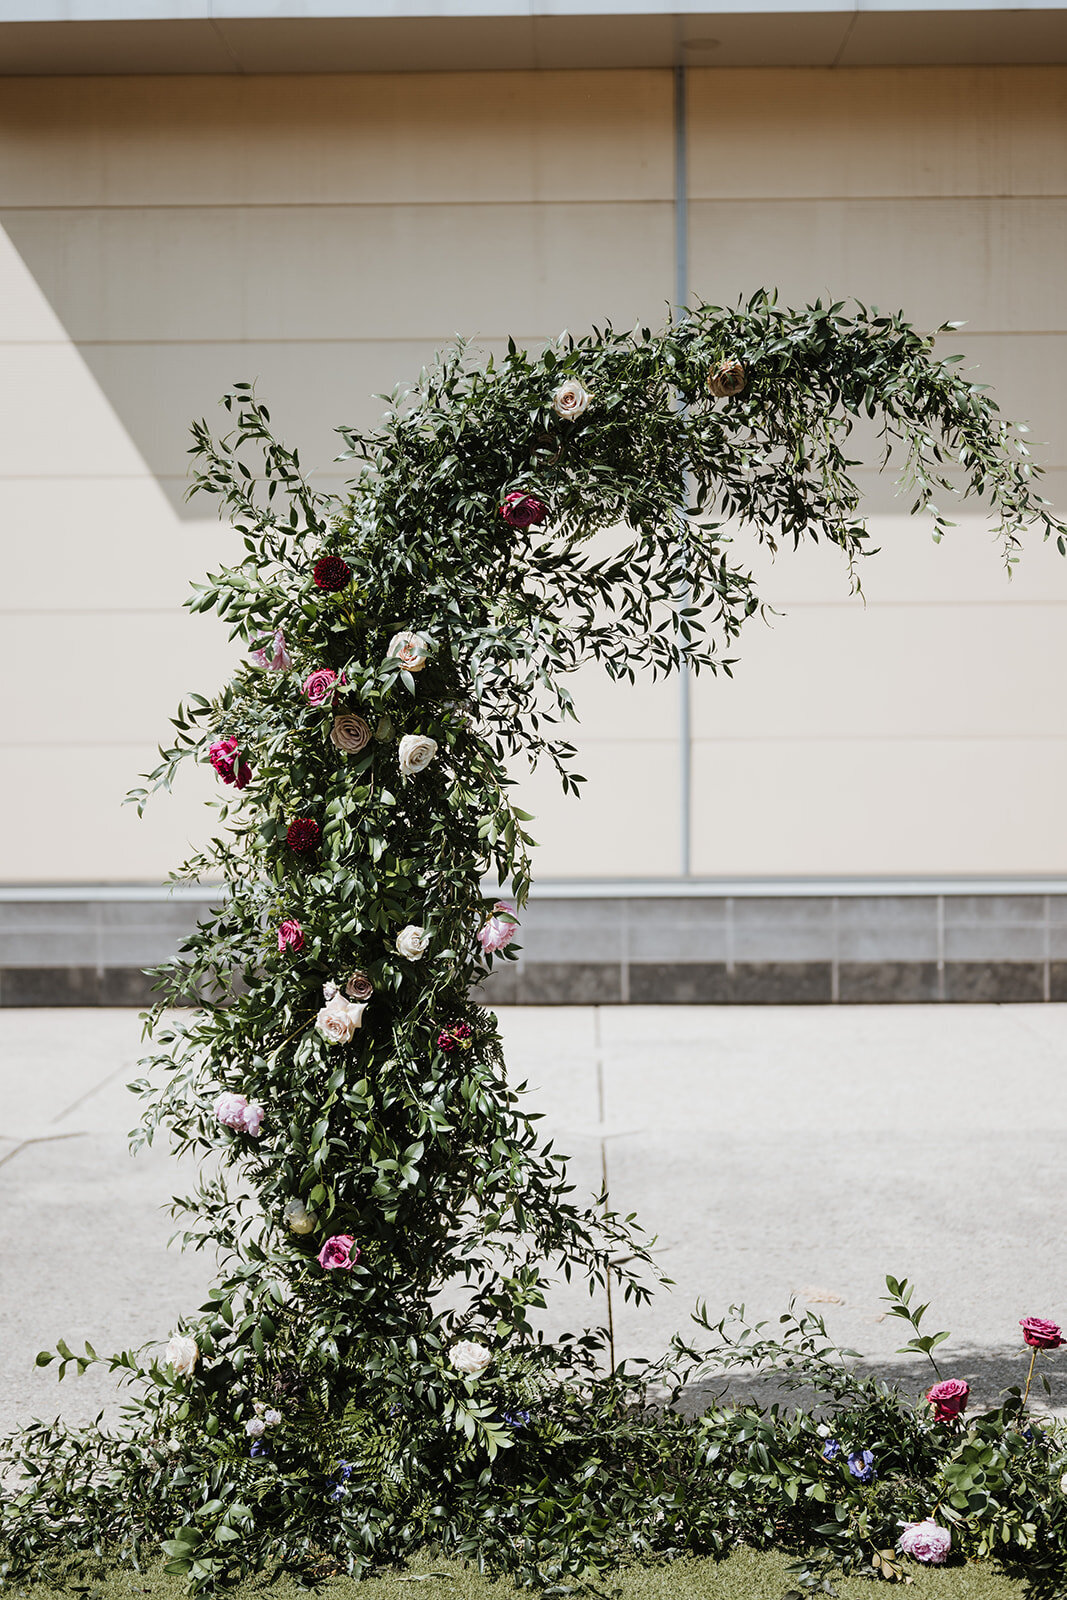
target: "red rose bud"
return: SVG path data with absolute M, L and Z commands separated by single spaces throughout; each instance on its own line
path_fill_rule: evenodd
M 520 529 L 525 529 L 543 522 L 548 514 L 547 507 L 537 498 L 519 491 L 514 491 L 506 496 L 499 509 L 501 516 L 508 525 Z
M 1057 1349 L 1063 1344 L 1063 1331 L 1056 1323 L 1042 1318 L 1029 1317 L 1019 1320 L 1025 1343 L 1033 1349 Z
M 289 824 L 287 831 L 287 843 L 290 849 L 296 853 L 305 853 L 314 849 L 317 845 L 321 836 L 321 830 L 318 823 L 313 819 L 305 818 L 297 818 Z
M 935 1384 L 926 1394 L 926 1398 L 934 1406 L 934 1421 L 939 1422 L 949 1422 L 955 1420 L 966 1408 L 969 1396 L 969 1386 L 964 1380 L 950 1379 Z
M 320 588 L 329 592 L 335 592 L 345 588 L 352 579 L 352 570 L 344 560 L 336 556 L 325 556 L 316 563 L 313 570 L 314 583 Z

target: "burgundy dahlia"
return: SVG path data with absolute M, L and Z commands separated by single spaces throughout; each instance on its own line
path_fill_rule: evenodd
M 290 849 L 296 853 L 305 853 L 314 849 L 317 845 L 321 836 L 321 830 L 318 823 L 312 818 L 297 818 L 290 823 L 287 830 L 287 843 Z
M 456 1042 L 451 1032 L 445 1030 L 438 1035 L 437 1042 L 438 1048 L 446 1053 L 450 1053 L 456 1049 Z
M 519 491 L 513 491 L 506 496 L 499 509 L 501 516 L 508 525 L 515 528 L 524 529 L 543 522 L 548 514 L 547 507 L 537 498 Z
M 321 589 L 332 592 L 346 588 L 352 577 L 352 570 L 343 559 L 337 556 L 325 556 L 316 563 L 313 572 L 314 582 Z

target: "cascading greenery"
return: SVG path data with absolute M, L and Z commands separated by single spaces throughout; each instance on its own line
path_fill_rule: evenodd
M 217 442 L 203 422 L 194 428 L 195 489 L 215 496 L 243 539 L 244 559 L 196 586 L 190 608 L 219 613 L 252 656 L 213 700 L 193 695 L 175 717 L 176 739 L 135 799 L 169 785 L 182 760 L 211 760 L 224 785 L 219 834 L 180 876 L 226 885 L 218 907 L 159 978 L 141 1140 L 165 1128 L 177 1150 L 211 1157 L 197 1190 L 176 1202 L 184 1242 L 219 1250 L 221 1280 L 166 1350 L 109 1357 L 136 1391 L 117 1432 L 36 1426 L 7 1447 L 27 1475 L 0 1517 L 1 1569 L 10 1582 L 49 1571 L 75 1549 L 137 1562 L 158 1552 L 198 1590 L 248 1572 L 360 1572 L 430 1543 L 546 1584 L 585 1579 L 624 1558 L 776 1539 L 856 1567 L 893 1538 L 872 1489 L 846 1480 L 832 1538 L 818 1461 L 805 1479 L 795 1454 L 821 1448 L 812 1421 L 766 1420 L 743 1410 L 694 1421 L 648 1397 L 703 1359 L 681 1345 L 648 1372 L 606 1371 L 604 1335 L 593 1330 L 549 1342 L 535 1326 L 553 1277 L 572 1275 L 642 1301 L 652 1274 L 648 1250 L 602 1196 L 582 1205 L 505 1075 L 499 1035 L 475 988 L 494 961 L 514 958 L 512 915 L 483 886 L 493 876 L 521 908 L 530 880 L 528 818 L 511 800 L 513 757 L 549 758 L 573 791 L 569 674 L 595 660 L 616 680 L 686 669 L 728 672 L 741 625 L 761 609 L 742 542 L 833 541 L 856 576 L 867 547 L 849 436 L 867 418 L 939 537 L 948 522 L 933 497 L 959 490 L 983 498 L 1010 560 L 1030 526 L 1064 544 L 1018 430 L 904 319 L 837 304 L 785 311 L 762 292 L 740 309 L 698 308 L 658 333 L 605 331 L 477 365 L 460 346 L 394 399 L 377 433 L 342 432 L 355 478 L 339 499 L 314 492 L 248 384 L 225 396 L 234 430 Z M 808 1321 L 796 1326 L 802 1354 L 822 1348 Z M 97 1359 L 59 1346 L 60 1370 Z

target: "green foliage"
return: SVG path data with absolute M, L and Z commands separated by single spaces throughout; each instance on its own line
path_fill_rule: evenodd
M 775 1542 L 857 1570 L 893 1543 L 898 1517 L 920 1515 L 946 1452 L 894 1391 L 856 1379 L 822 1348 L 821 1324 L 790 1319 L 778 1344 L 754 1334 L 743 1349 L 821 1386 L 852 1438 L 875 1441 L 886 1462 L 875 1487 L 855 1486 L 822 1463 L 811 1417 L 719 1407 L 694 1424 L 662 1400 L 711 1358 L 729 1368 L 739 1352 L 720 1323 L 712 1356 L 680 1346 L 648 1371 L 605 1371 L 605 1334 L 592 1329 L 548 1343 L 535 1324 L 559 1275 L 645 1301 L 655 1271 L 632 1220 L 575 1199 L 564 1163 L 506 1080 L 497 1023 L 473 998 L 484 973 L 518 946 L 485 955 L 478 937 L 494 907 L 491 879 L 523 903 L 530 881 L 528 816 L 511 801 L 513 758 L 550 759 L 573 792 L 570 674 L 595 660 L 616 680 L 686 669 L 730 672 L 741 627 L 762 608 L 737 537 L 746 533 L 769 548 L 823 538 L 841 547 L 855 578 L 868 541 L 847 447 L 862 420 L 940 532 L 949 524 L 933 497 L 960 488 L 988 506 L 1009 563 L 1027 526 L 1060 538 L 1018 432 L 905 320 L 836 304 L 789 312 L 761 294 L 736 311 L 704 306 L 658 334 L 601 332 L 475 366 L 460 346 L 395 399 L 378 433 L 341 432 L 356 476 L 344 498 L 317 494 L 246 383 L 223 400 L 234 427 L 221 441 L 196 424 L 194 490 L 214 494 L 243 539 L 244 559 L 194 587 L 191 610 L 216 612 L 249 651 L 284 630 L 289 667 L 241 666 L 214 699 L 190 694 L 174 718 L 175 739 L 133 798 L 139 806 L 218 740 L 234 740 L 251 778 L 218 804 L 219 836 L 182 868 L 182 878 L 225 884 L 220 903 L 158 980 L 135 1144 L 165 1131 L 176 1151 L 211 1158 L 194 1192 L 174 1200 L 182 1244 L 219 1252 L 220 1279 L 183 1329 L 201 1358 L 190 1376 L 145 1351 L 108 1358 L 134 1390 L 118 1431 L 29 1428 L 12 1449 L 27 1481 L 0 1516 L 0 1551 L 11 1580 L 43 1572 L 78 1548 L 139 1560 L 162 1543 L 170 1571 L 201 1590 L 252 1572 L 362 1572 L 424 1546 L 458 1553 L 548 1587 L 595 1580 L 625 1560 Z M 945 1501 L 969 1548 L 1060 1549 L 1044 1447 L 1018 1445 L 1006 1414 L 952 1457 Z M 332 1045 L 315 1026 L 323 990 L 358 971 L 374 988 L 358 1033 Z M 258 1134 L 221 1127 L 213 1107 L 220 1092 L 242 1095 L 265 1111 Z M 724 359 L 743 363 L 745 391 L 719 404 L 707 379 Z M 475 1338 L 491 1355 L 480 1376 L 456 1370 L 450 1351 L 459 1338 Z M 412 734 L 436 743 L 432 764 L 404 776 L 399 741 Z M 499 507 L 517 492 L 545 506 L 531 528 L 510 527 Z M 593 395 L 580 417 L 557 415 L 553 392 L 575 378 Z M 350 1270 L 319 1266 L 323 1241 L 346 1234 L 359 1248 Z M 349 753 L 331 737 L 338 714 L 363 718 L 368 740 Z M 317 848 L 295 853 L 288 828 L 298 818 L 318 825 Z M 889 1291 L 928 1354 L 906 1283 Z M 321 558 L 343 559 L 340 588 L 315 584 Z M 322 668 L 335 675 L 328 693 L 309 699 L 303 681 Z M 403 632 L 420 636 L 425 663 L 391 648 Z M 1045 1496 L 1020 1524 L 1017 1483 Z M 253 1458 L 246 1429 L 278 1411 Z M 313 1213 L 309 1234 L 289 1230 L 287 1206 Z M 280 925 L 299 920 L 303 945 L 279 948 Z M 426 934 L 422 956 L 396 944 L 410 926 Z M 59 1345 L 60 1370 L 92 1363 Z

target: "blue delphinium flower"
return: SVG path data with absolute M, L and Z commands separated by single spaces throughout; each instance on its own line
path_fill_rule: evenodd
M 343 1458 L 338 1459 L 337 1477 L 326 1479 L 326 1488 L 330 1491 L 328 1498 L 334 1503 L 338 1502 L 347 1495 L 347 1482 L 353 1474 L 353 1466 Z
M 839 1441 L 831 1437 L 825 1440 L 821 1454 L 823 1459 L 827 1461 L 833 1461 L 841 1454 L 841 1447 Z
M 529 1424 L 531 1413 L 527 1410 L 518 1410 L 514 1412 L 503 1411 L 502 1416 L 503 1421 L 517 1432 Z
M 269 1458 L 271 1453 L 268 1445 L 261 1439 L 255 1439 L 252 1444 L 249 1453 L 251 1458 Z
M 869 1450 L 853 1450 L 847 1457 L 848 1469 L 851 1475 L 863 1484 L 870 1484 L 876 1479 L 876 1473 L 874 1467 L 874 1454 Z

